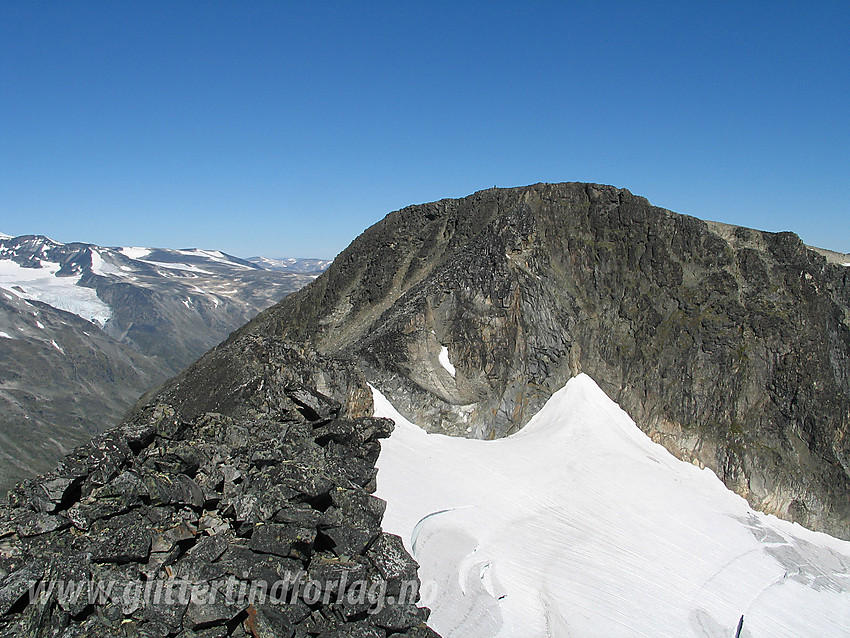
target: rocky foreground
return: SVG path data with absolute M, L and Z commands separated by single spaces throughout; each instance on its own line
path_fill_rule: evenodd
M 231 365 L 192 369 L 165 391 L 142 403 L 130 419 L 74 451 L 50 474 L 21 484 L 10 493 L 9 506 L 0 510 L 0 636 L 54 637 L 174 636 L 335 637 L 436 636 L 424 624 L 429 612 L 415 605 L 418 589 L 417 566 L 398 538 L 380 531 L 385 502 L 373 496 L 380 439 L 391 434 L 392 421 L 373 418 L 369 390 L 353 369 L 279 340 L 247 337 L 210 353 Z M 337 400 L 314 389 L 334 379 Z

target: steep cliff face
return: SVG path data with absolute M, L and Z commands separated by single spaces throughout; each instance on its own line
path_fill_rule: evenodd
M 460 200 L 447 200 L 398 210 L 362 234 L 318 280 L 257 317 L 237 334 L 274 334 L 313 342 L 321 352 L 351 359 L 407 416 L 437 432 L 483 438 L 504 436 L 521 428 L 558 387 L 580 372 L 586 372 L 651 435 L 681 458 L 711 467 L 731 489 L 745 496 L 756 508 L 850 539 L 850 270 L 807 248 L 792 232 L 775 234 L 703 221 L 658 208 L 622 189 L 591 184 L 540 184 L 523 188 L 486 190 Z
M 425 626 L 428 610 L 417 607 L 417 567 L 398 538 L 380 531 L 385 503 L 373 496 L 380 438 L 388 436 L 394 426 L 390 420 L 372 418 L 372 398 L 362 376 L 350 365 L 320 356 L 302 346 L 252 335 L 216 349 L 160 391 L 150 395 L 124 424 L 100 435 L 65 458 L 54 472 L 19 485 L 9 495 L 9 507 L 0 507 L 0 636 L 254 637 L 259 638 L 302 636 L 384 638 L 389 635 L 429 638 L 437 636 Z M 331 382 L 336 399 L 316 390 Z

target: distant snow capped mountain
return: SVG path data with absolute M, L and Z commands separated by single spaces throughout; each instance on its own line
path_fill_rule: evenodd
M 333 260 L 291 258 L 269 258 L 256 256 L 248 258 L 248 261 L 264 269 L 290 272 L 311 273 L 319 274 L 329 267 Z
M 110 307 L 98 298 L 96 290 L 80 285 L 84 267 L 91 269 L 93 258 L 91 248 L 86 256 L 81 248 L 73 244 L 65 245 L 42 236 L 26 236 L 15 238 L 3 235 L 0 239 L 0 287 L 24 299 L 41 301 L 56 308 L 70 312 L 103 327 L 112 315 Z
M 181 268 L 186 267 L 191 270 L 195 266 L 204 264 L 217 266 L 222 265 L 232 268 L 257 269 L 257 266 L 248 261 L 217 250 L 187 249 L 169 249 L 151 248 L 124 247 L 116 249 L 126 257 L 154 265 Z
M 119 418 L 144 389 L 175 374 L 260 311 L 314 279 L 319 272 L 312 263 L 309 271 L 271 269 L 217 250 L 134 247 L 104 247 L 87 243 L 62 243 L 41 235 L 0 236 L 0 415 L 0 490 L 30 472 L 47 470 L 61 454 Z
M 255 314 L 313 279 L 318 271 L 311 270 L 309 275 L 292 268 L 285 271 L 267 268 L 217 250 L 128 247 L 103 247 L 86 243 L 61 243 L 44 236 L 30 235 L 15 237 L 4 235 L 0 242 L 0 287 L 23 299 L 41 301 L 58 309 L 67 311 L 95 324 L 120 341 L 133 344 L 143 352 L 160 357 L 170 373 L 176 372 Z

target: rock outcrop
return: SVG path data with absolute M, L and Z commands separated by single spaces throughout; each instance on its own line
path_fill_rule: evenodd
M 425 626 L 428 610 L 417 607 L 417 564 L 406 554 L 399 538 L 383 533 L 380 526 L 385 504 L 373 495 L 380 439 L 392 432 L 392 421 L 372 417 L 371 395 L 361 375 L 350 366 L 281 340 L 250 335 L 220 347 L 161 390 L 140 403 L 125 424 L 100 435 L 68 456 L 53 473 L 19 484 L 9 495 L 9 506 L 0 509 L 0 636 L 171 636 L 336 637 L 437 636 Z M 316 390 L 330 387 L 329 396 Z
M 404 414 L 436 431 L 472 437 L 501 437 L 519 429 L 568 378 L 588 372 L 650 435 L 680 457 L 712 468 L 730 488 L 745 496 L 754 507 L 850 539 L 850 270 L 809 249 L 792 233 L 770 233 L 707 222 L 656 207 L 623 189 L 589 184 L 540 184 L 523 188 L 486 190 L 463 199 L 412 206 L 392 213 L 358 237 L 315 282 L 260 315 L 237 334 L 274 334 L 314 343 L 320 352 L 353 360 Z

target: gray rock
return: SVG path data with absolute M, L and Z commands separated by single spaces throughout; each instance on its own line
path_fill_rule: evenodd
M 57 594 L 56 601 L 58 606 L 72 616 L 79 616 L 88 605 L 87 591 L 81 591 L 79 585 L 89 582 L 91 574 L 89 555 L 84 554 L 76 554 L 68 556 L 64 556 L 54 562 L 51 566 L 49 577 L 57 582 L 77 584 L 75 589 L 66 588 L 64 597 Z
M 337 556 L 353 557 L 364 553 L 369 546 L 380 534 L 380 526 L 359 526 L 355 524 L 343 524 L 335 526 L 321 527 L 320 532 L 321 536 L 330 541 L 330 547 Z
M 428 618 L 428 611 L 411 604 L 387 604 L 378 611 L 370 615 L 369 622 L 392 633 L 402 632 L 411 627 L 420 624 L 424 624 Z
M 307 577 L 323 583 L 350 583 L 368 576 L 369 568 L 365 561 L 361 557 L 349 558 L 345 557 L 341 558 L 335 555 L 316 552 L 311 558 Z
M 70 491 L 79 484 L 79 478 L 72 476 L 57 476 L 39 483 L 39 487 L 47 499 L 53 503 L 58 507 L 63 501 Z
M 281 499 L 276 498 L 273 505 L 267 511 L 272 513 L 270 517 L 274 522 L 300 526 L 301 527 L 312 528 L 317 526 L 323 514 L 304 504 L 292 504 Z
M 189 629 L 196 630 L 219 626 L 223 626 L 233 619 L 241 612 L 245 609 L 245 605 L 237 604 L 229 604 L 221 598 L 220 600 L 212 604 L 205 602 L 198 604 L 193 602 L 189 604 L 186 610 L 184 620 L 184 625 Z
M 297 404 L 304 417 L 311 421 L 315 421 L 332 418 L 338 415 L 341 406 L 336 402 L 322 395 L 308 387 L 300 386 L 292 386 L 287 388 L 286 392 L 287 396 Z
M 43 566 L 38 564 L 28 565 L 9 574 L 0 583 L 0 616 L 8 614 L 13 607 L 17 603 L 28 593 L 29 589 L 39 582 L 43 576 Z
M 385 630 L 362 620 L 372 603 L 343 604 L 336 600 L 342 590 L 357 581 L 380 585 L 383 578 L 373 559 L 363 556 L 379 536 L 384 505 L 350 478 L 374 473 L 375 441 L 390 424 L 352 414 L 369 409 L 362 379 L 343 364 L 323 360 L 301 346 L 251 338 L 230 352 L 248 352 L 252 378 L 249 395 L 235 389 L 228 400 L 204 406 L 195 397 L 185 402 L 173 393 L 174 404 L 153 397 L 128 419 L 137 434 L 130 444 L 110 432 L 75 451 L 63 464 L 61 473 L 19 485 L 6 508 L 0 508 L 0 531 L 3 553 L 0 565 L 0 634 L 9 630 L 19 635 L 114 636 L 306 636 L 335 631 L 359 635 L 387 635 Z M 96 584 L 101 595 L 89 606 L 87 594 L 76 600 L 28 600 L 25 589 L 43 578 Z M 417 624 L 422 616 L 405 608 L 381 616 L 382 624 L 404 630 Z M 325 398 L 307 383 L 317 379 L 338 388 L 336 398 Z M 314 420 L 306 405 L 318 415 L 344 413 L 345 422 L 337 425 L 329 418 Z M 320 598 L 306 600 L 307 584 L 316 582 Z M 274 590 L 286 604 L 271 604 L 269 597 Z M 259 352 L 269 361 L 251 368 Z M 155 435 L 141 424 L 154 424 Z
M 28 537 L 43 534 L 63 528 L 70 525 L 68 519 L 58 516 L 34 512 L 24 514 L 16 529 L 19 537 Z
M 316 538 L 316 528 L 305 528 L 293 525 L 270 523 L 264 523 L 255 526 L 248 547 L 255 552 L 273 554 L 277 556 L 295 558 L 306 560 L 309 556 Z
M 91 560 L 97 562 L 113 563 L 142 562 L 146 561 L 150 553 L 153 530 L 139 515 L 132 513 L 108 519 L 92 527 L 93 533 L 91 551 Z
M 399 634 L 409 637 L 407 638 L 439 638 L 439 635 L 433 630 L 423 624 L 408 630 L 407 631 Z
M 401 538 L 395 535 L 382 532 L 366 553 L 367 558 L 374 564 L 381 576 L 388 581 L 405 581 L 417 579 L 418 564 L 407 552 L 404 547 Z
M 366 621 L 358 621 L 360 622 L 349 623 L 342 627 L 335 628 L 321 633 L 318 638 L 385 638 L 386 632 L 370 624 Z
M 275 613 L 276 609 L 268 607 L 259 609 L 250 606 L 247 611 L 247 617 L 244 624 L 249 633 L 255 638 L 291 638 L 295 632 L 295 627 L 286 619 Z

